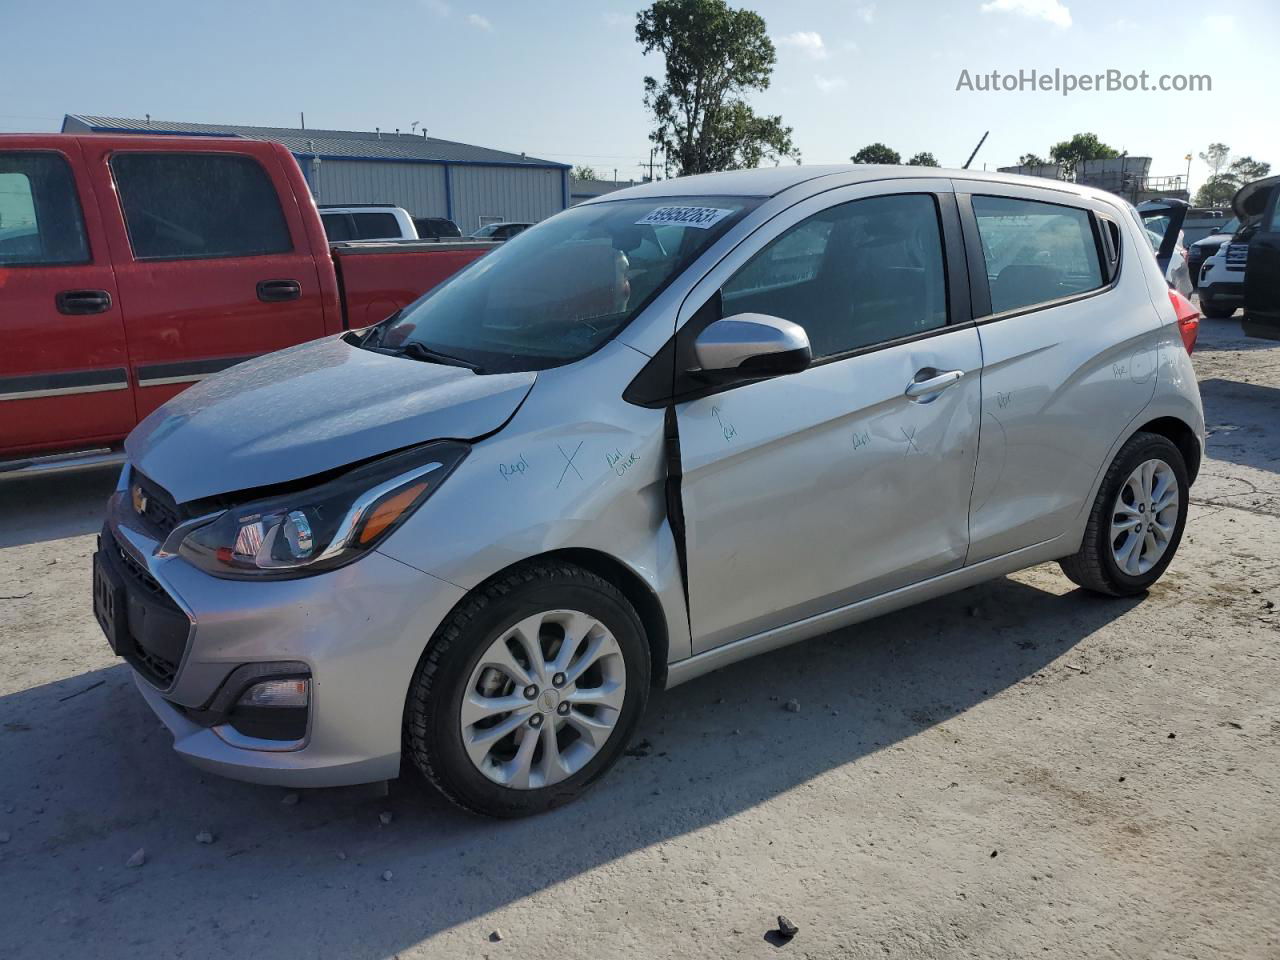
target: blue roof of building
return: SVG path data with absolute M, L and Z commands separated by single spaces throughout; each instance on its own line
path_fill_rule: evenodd
M 67 120 L 74 120 L 99 133 L 111 132 L 227 136 L 278 142 L 295 154 L 320 156 L 324 158 L 431 162 L 467 165 L 515 165 L 569 169 L 569 165 L 519 154 L 418 135 L 399 133 L 263 127 L 233 124 L 215 124 L 67 114 Z

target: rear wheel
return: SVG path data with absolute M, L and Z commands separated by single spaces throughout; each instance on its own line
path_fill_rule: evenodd
M 529 564 L 479 589 L 450 616 L 433 637 L 412 681 L 406 711 L 406 749 L 427 779 L 457 804 L 475 812 L 502 818 L 538 813 L 574 799 L 614 763 L 634 731 L 646 704 L 650 675 L 649 650 L 638 615 L 618 589 L 593 573 L 568 564 Z
M 1118 596 L 1139 594 L 1151 586 L 1162 574 L 1174 557 L 1183 533 L 1189 500 L 1189 484 L 1184 460 L 1176 445 L 1163 436 L 1139 432 L 1122 447 L 1105 475 L 1092 509 L 1081 548 L 1076 554 L 1059 562 L 1065 574 L 1076 584 L 1099 593 Z

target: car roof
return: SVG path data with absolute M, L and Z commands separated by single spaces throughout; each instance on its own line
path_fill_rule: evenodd
M 792 165 L 702 174 L 651 182 L 607 193 L 586 201 L 582 205 L 636 198 L 672 198 L 684 196 L 702 196 L 771 197 L 790 189 L 822 179 L 839 177 L 842 184 L 905 179 L 964 179 L 1036 187 L 1102 199 L 1112 196 L 1101 190 L 1063 181 L 1013 174 L 946 168 L 864 164 L 833 164 L 829 165 Z

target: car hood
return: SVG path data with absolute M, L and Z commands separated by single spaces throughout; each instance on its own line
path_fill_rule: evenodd
M 1241 222 L 1258 216 L 1264 212 L 1270 189 L 1280 184 L 1280 176 L 1272 176 L 1246 184 L 1237 191 L 1232 200 L 1232 208 Z
M 438 439 L 470 440 L 498 430 L 520 406 L 537 377 L 531 372 L 480 376 L 465 368 L 434 364 L 363 350 L 335 337 L 308 343 L 237 365 L 186 390 L 148 416 L 127 438 L 125 446 L 130 462 L 180 502 L 301 479 L 418 443 Z
M 1214 233 L 1197 241 L 1189 246 L 1196 248 L 1206 248 L 1211 246 L 1216 247 L 1228 241 L 1232 238 L 1233 234 L 1227 233 Z

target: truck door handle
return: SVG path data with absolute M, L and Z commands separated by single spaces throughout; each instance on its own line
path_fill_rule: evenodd
M 111 308 L 112 300 L 110 293 L 104 290 L 67 290 L 56 293 L 55 301 L 58 312 L 68 315 L 82 315 L 102 313 L 107 311 Z
M 286 279 L 280 280 L 265 280 L 257 283 L 257 298 L 263 302 L 281 302 L 299 299 L 301 295 L 301 288 L 298 281 Z
M 926 403 L 934 399 L 938 393 L 957 382 L 964 376 L 964 371 L 958 370 L 940 372 L 933 368 L 925 368 L 917 372 L 915 379 L 904 390 L 905 396 L 917 402 Z

